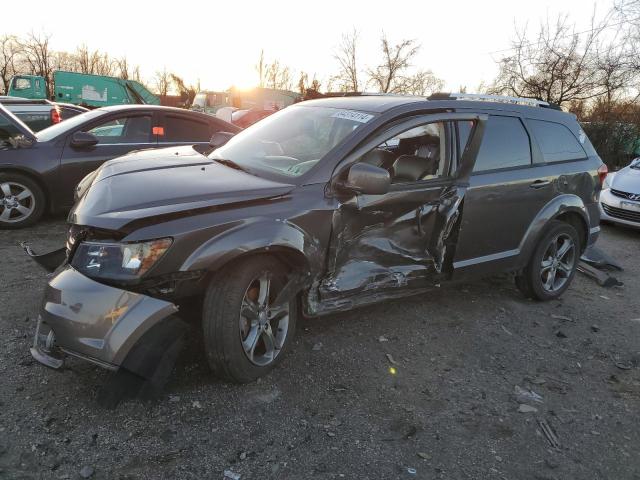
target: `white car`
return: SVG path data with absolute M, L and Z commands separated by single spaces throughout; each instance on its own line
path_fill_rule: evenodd
M 600 206 L 601 221 L 611 222 L 636 227 L 640 227 L 640 158 L 636 158 L 626 167 L 617 172 L 611 173 L 606 177 L 600 196 L 599 206 Z

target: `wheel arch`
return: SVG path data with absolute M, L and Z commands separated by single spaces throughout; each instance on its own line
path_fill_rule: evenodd
M 233 263 L 257 255 L 270 255 L 274 256 L 290 268 L 306 276 L 314 274 L 320 267 L 322 260 L 319 247 L 319 242 L 314 240 L 310 235 L 299 227 L 285 220 L 276 220 L 267 219 L 251 222 L 229 230 L 208 240 L 191 254 L 182 265 L 181 270 L 185 271 L 196 270 L 205 270 L 212 274 Z
M 582 241 L 581 250 L 585 250 L 589 233 L 589 219 L 588 212 L 583 201 L 578 195 L 566 194 L 554 198 L 543 207 L 535 218 L 531 223 L 519 247 L 520 252 L 517 268 L 521 269 L 525 267 L 534 251 L 538 241 L 544 233 L 550 221 L 557 220 L 568 223 L 574 227 L 578 232 Z

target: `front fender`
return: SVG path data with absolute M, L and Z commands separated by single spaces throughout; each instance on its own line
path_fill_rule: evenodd
M 554 198 L 542 208 L 530 225 L 521 242 L 519 247 L 520 253 L 517 267 L 522 268 L 526 265 L 531 257 L 539 239 L 548 223 L 550 221 L 566 213 L 575 213 L 581 218 L 584 223 L 586 231 L 589 232 L 590 220 L 588 210 L 583 201 L 579 196 L 571 194 L 565 194 Z
M 202 270 L 215 271 L 219 269 L 230 261 L 242 255 L 253 252 L 288 251 L 304 259 L 304 267 L 307 273 L 315 274 L 322 266 L 322 256 L 319 242 L 298 226 L 284 219 L 260 219 L 245 222 L 212 238 L 203 244 L 188 257 L 181 267 L 180 271 Z

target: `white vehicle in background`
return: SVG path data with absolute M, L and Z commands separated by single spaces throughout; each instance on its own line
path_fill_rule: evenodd
M 608 174 L 604 182 L 599 201 L 601 217 L 601 221 L 611 222 L 636 227 L 640 227 L 640 158 L 636 158 L 626 167 L 617 172 Z

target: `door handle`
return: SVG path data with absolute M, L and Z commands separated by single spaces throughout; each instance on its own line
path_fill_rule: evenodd
M 537 180 L 530 184 L 530 187 L 536 189 L 545 187 L 549 185 L 550 185 L 551 181 L 549 180 Z

